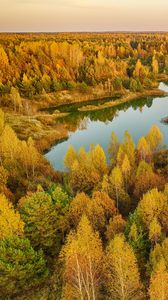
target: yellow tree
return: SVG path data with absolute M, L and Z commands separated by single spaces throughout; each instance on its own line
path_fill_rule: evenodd
M 103 177 L 101 184 L 101 191 L 106 193 L 109 194 L 110 190 L 110 185 L 109 178 L 107 174 L 106 173 Z
M 86 194 L 82 193 L 77 194 L 75 198 L 71 201 L 67 218 L 68 223 L 70 226 L 77 227 L 78 224 L 83 214 L 85 214 L 89 220 L 93 228 L 94 229 L 98 231 L 103 235 L 107 224 L 108 224 L 110 218 L 112 218 L 117 212 L 114 201 L 107 194 L 103 192 L 98 192 L 98 191 L 93 193 L 92 198 L 89 198 Z
M 38 166 L 39 160 L 40 157 L 38 152 L 34 144 L 34 142 L 32 138 L 30 137 L 29 136 L 27 143 L 28 148 L 29 152 L 29 165 L 32 170 L 32 174 L 34 177 L 35 172 L 35 168 Z
M 138 206 L 137 210 L 139 215 L 141 216 L 143 221 L 147 227 L 148 229 L 150 225 L 154 218 L 161 218 L 162 213 L 164 210 L 165 205 L 167 201 L 166 200 L 166 195 L 165 197 L 164 193 L 160 192 L 155 188 L 145 194 L 139 203 Z
M 11 94 L 10 92 L 11 99 L 13 103 L 15 113 L 17 110 L 18 107 L 19 112 L 22 106 L 22 101 L 19 93 L 17 89 L 18 88 L 12 87 L 11 90 Z
M 4 117 L 4 113 L 0 108 L 0 136 L 2 134 L 4 127 L 5 121 Z
M 107 165 L 106 158 L 105 154 L 101 146 L 100 145 L 96 145 L 96 146 L 91 148 L 90 153 L 92 163 L 95 169 L 99 172 L 100 176 L 103 176 L 107 169 Z
M 82 192 L 83 193 L 78 193 L 73 199 L 70 204 L 68 218 L 68 222 L 70 225 L 71 226 L 76 227 L 78 225 L 83 214 L 86 214 L 88 203 L 89 205 L 90 199 L 86 194 Z
M 64 158 L 64 163 L 66 167 L 70 170 L 72 169 L 73 164 L 77 158 L 77 155 L 72 145 L 69 145 L 68 149 Z
M 8 56 L 7 55 L 3 47 L 1 45 L 0 48 L 0 69 L 2 70 L 7 68 L 9 64 Z
M 81 164 L 87 160 L 88 156 L 88 155 L 85 150 L 84 147 L 80 147 L 79 151 L 78 152 L 78 158 L 79 164 Z
M 126 241 L 123 235 L 116 235 L 114 239 L 110 243 L 107 249 L 106 262 L 106 267 L 107 281 L 106 285 L 109 292 L 110 298 L 112 300 L 127 300 L 138 299 L 136 300 L 142 299 L 141 286 L 139 273 L 136 259 L 132 249 Z
M 145 160 L 145 161 L 150 158 L 151 153 L 149 144 L 147 143 L 149 142 L 147 142 L 145 137 L 141 137 L 138 142 L 138 144 L 137 148 L 139 156 L 141 160 Z
M 127 130 L 124 135 L 123 150 L 127 155 L 131 165 L 134 166 L 135 160 L 135 145 L 129 132 Z
M 149 258 L 150 265 L 152 269 L 152 271 L 156 271 L 158 263 L 160 262 L 160 260 L 164 259 L 165 264 L 166 268 L 167 271 L 168 269 L 168 254 L 167 256 L 168 250 L 168 238 L 165 238 L 161 244 L 157 243 L 154 247 L 150 254 L 150 260 Z
M 152 61 L 152 66 L 153 72 L 154 74 L 158 74 L 159 72 L 159 66 L 158 61 L 155 56 L 153 56 Z
M 140 77 L 140 73 L 142 68 L 142 64 L 139 58 L 136 63 L 134 73 L 135 77 Z
M 159 189 L 163 189 L 164 187 L 164 179 L 158 174 L 154 173 L 154 172 L 151 165 L 148 163 L 142 160 L 141 160 L 138 167 L 136 174 L 136 177 L 134 183 L 135 185 L 134 194 L 138 200 L 140 198 L 144 195 L 143 194 L 156 187 Z
M 61 252 L 60 257 L 64 265 L 64 270 L 63 275 L 64 279 L 63 294 L 62 298 L 68 300 L 74 300 L 78 299 L 83 300 L 95 300 L 99 297 L 100 291 L 102 271 L 103 252 L 102 248 L 102 244 L 98 234 L 94 232 L 86 216 L 83 216 L 80 222 L 76 232 L 71 232 L 68 237 L 66 243 Z
M 13 159 L 17 159 L 20 149 L 20 142 L 12 128 L 8 125 L 6 125 L 0 138 L 0 145 L 2 153 L 5 158 L 9 158 L 13 160 Z
M 131 165 L 127 155 L 125 155 L 121 168 L 125 183 L 125 187 L 127 191 L 128 180 L 130 175 L 131 169 Z
M 152 152 L 155 152 L 161 144 L 161 143 L 163 139 L 163 135 L 160 130 L 155 124 L 154 126 L 152 126 L 150 130 L 149 131 L 149 132 L 146 137 L 146 139 L 149 145 Z
M 119 201 L 119 194 L 123 187 L 123 179 L 121 171 L 119 167 L 114 167 L 112 171 L 109 179 L 110 179 L 111 184 L 115 191 L 116 201 L 117 205 L 117 209 L 118 209 Z
M 24 232 L 24 224 L 20 217 L 20 215 L 17 211 L 16 213 L 12 205 L 3 194 L 0 194 L 0 235 L 0 239 L 13 236 L 15 235 L 22 236 Z
M 28 179 L 30 171 L 32 174 L 33 177 L 35 173 L 35 168 L 36 168 L 39 162 L 40 157 L 38 152 L 34 145 L 34 143 L 31 137 L 29 137 L 27 143 L 25 142 L 27 141 L 21 141 L 20 148 L 20 153 L 19 157 L 21 162 L 23 165 L 24 166 L 27 177 Z
M 20 148 L 21 149 L 20 152 L 20 160 L 24 168 L 27 178 L 29 177 L 29 149 L 28 149 L 26 141 L 21 141 Z
M 119 147 L 117 155 L 117 165 L 121 168 L 124 158 L 126 154 L 123 148 L 123 144 L 122 143 Z
M 126 222 L 122 217 L 122 215 L 118 214 L 116 215 L 112 218 L 110 218 L 109 223 L 107 226 L 106 235 L 106 237 L 109 241 L 114 238 L 116 234 L 124 233 L 125 227 L 126 226 Z
M 161 259 L 157 265 L 156 270 L 152 273 L 150 281 L 150 286 L 149 290 L 150 300 L 167 300 L 168 298 L 168 272 L 167 272 L 164 259 Z
M 100 232 L 101 236 L 103 236 L 107 225 L 110 219 L 111 218 L 115 216 L 117 212 L 117 210 L 115 206 L 115 202 L 105 193 L 97 191 L 93 193 L 92 198 L 89 202 L 88 205 L 86 214 L 91 224 L 94 229 Z
M 155 244 L 159 241 L 161 234 L 161 226 L 158 221 L 156 217 L 155 217 L 151 222 L 149 226 L 149 238 L 151 241 L 152 242 Z
M 119 148 L 120 143 L 119 142 L 118 138 L 114 132 L 112 132 L 110 141 L 108 149 L 109 154 L 110 158 L 110 160 L 112 163 L 113 164 L 115 163 L 117 156 L 117 155 Z

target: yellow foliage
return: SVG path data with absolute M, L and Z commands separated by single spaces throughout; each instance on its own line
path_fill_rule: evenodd
M 15 235 L 21 236 L 24 232 L 24 224 L 20 217 L 20 215 L 19 213 L 14 211 L 14 209 L 12 205 L 6 198 L 3 194 L 0 194 L 0 238 L 4 238 Z

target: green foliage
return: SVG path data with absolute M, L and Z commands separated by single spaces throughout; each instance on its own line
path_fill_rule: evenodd
M 1 299 L 8 299 L 8 297 L 16 295 L 20 293 L 23 294 L 27 290 L 29 290 L 36 286 L 40 284 L 45 280 L 48 275 L 48 271 L 42 251 L 35 251 L 32 247 L 29 240 L 25 238 L 14 237 L 10 238 L 0 240 L 0 295 Z
M 36 192 L 30 196 L 24 197 L 26 198 L 21 199 L 19 204 L 21 216 L 25 223 L 25 232 L 26 236 L 31 240 L 32 245 L 36 248 L 40 249 L 41 248 L 47 251 L 47 249 L 51 249 L 56 247 L 56 243 L 57 231 L 59 227 L 59 218 L 56 206 L 53 201 L 50 195 L 44 192 Z

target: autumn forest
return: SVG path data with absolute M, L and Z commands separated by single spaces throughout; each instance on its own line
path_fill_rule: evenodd
M 167 86 L 168 78 L 168 33 L 110 33 L 47 33 L 0 34 L 0 299 L 35 300 L 168 300 L 168 151 L 165 141 L 168 137 L 167 118 L 151 125 L 149 130 L 145 127 L 145 132 L 136 142 L 125 124 L 122 140 L 112 129 L 106 152 L 102 144 L 102 131 L 96 133 L 100 140 L 97 144 L 90 143 L 89 150 L 84 148 L 84 140 L 78 138 L 79 148 L 69 143 L 69 136 L 79 130 L 86 131 L 88 123 L 82 128 L 79 111 L 86 122 L 94 112 L 94 121 L 104 122 L 116 120 L 122 107 L 123 115 L 131 106 L 142 111 L 144 107 L 151 106 L 154 99 L 162 101 L 168 96 L 168 92 L 159 88 L 160 81 Z M 66 140 L 66 153 L 63 160 L 64 168 L 59 170 L 44 156 L 53 146 L 61 143 Z M 167 133 L 166 138 L 158 124 L 164 123 Z M 136 122 L 131 126 L 136 128 Z M 167 110 L 164 117 L 168 117 Z

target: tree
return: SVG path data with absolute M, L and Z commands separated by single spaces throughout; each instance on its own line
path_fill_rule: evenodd
M 140 202 L 139 202 L 137 210 L 147 228 L 149 228 L 150 224 L 153 220 L 154 218 L 161 219 L 162 212 L 164 211 L 164 208 L 166 204 L 166 198 L 164 194 L 165 193 L 160 192 L 155 188 L 145 194 L 144 195 Z
M 134 167 L 135 161 L 135 145 L 133 141 L 131 136 L 127 130 L 124 135 L 123 148 L 124 153 L 128 155 L 127 156 L 132 167 L 133 165 Z
M 114 132 L 112 132 L 110 141 L 108 149 L 109 154 L 110 158 L 110 160 L 112 163 L 113 164 L 115 163 L 117 156 L 117 155 L 119 148 L 120 143 L 119 142 L 118 138 Z
M 103 176 L 105 173 L 107 169 L 107 165 L 106 158 L 105 154 L 101 146 L 99 145 L 94 146 L 96 147 L 91 148 L 90 153 L 92 163 L 94 167 L 98 172 L 101 175 L 99 176 Z
M 149 145 L 152 152 L 154 152 L 158 149 L 161 144 L 161 143 L 163 140 L 163 135 L 160 130 L 155 124 L 154 126 L 152 126 L 150 130 L 149 131 L 149 132 L 146 137 L 146 139 Z
M 155 272 L 157 270 L 157 266 L 159 262 L 163 259 L 164 259 L 165 266 L 167 271 L 168 271 L 168 255 L 167 257 L 168 249 L 168 238 L 166 237 L 162 242 L 161 244 L 157 243 L 152 250 L 150 254 L 150 256 L 149 261 L 152 272 Z
M 20 217 L 20 215 L 17 211 L 16 213 L 12 205 L 3 194 L 0 194 L 0 235 L 0 239 L 7 238 L 5 237 L 10 237 L 15 235 L 22 236 L 24 233 L 24 224 Z
M 72 145 L 69 145 L 68 149 L 64 158 L 64 163 L 66 167 L 70 170 L 72 169 L 73 164 L 77 158 L 77 155 Z
M 57 211 L 55 206 L 52 200 L 50 195 L 44 192 L 36 192 L 29 196 L 22 198 L 19 203 L 19 210 L 22 218 L 25 223 L 25 234 L 30 240 L 33 246 L 33 247 L 37 248 L 47 250 L 51 249 L 56 246 L 56 237 L 57 231 L 59 227 L 59 219 Z
M 129 160 L 127 155 L 125 155 L 121 168 L 124 178 L 125 182 L 125 187 L 127 191 L 128 185 L 128 180 L 130 175 L 131 167 Z
M 141 275 L 142 275 L 146 272 L 146 268 L 145 267 L 147 263 L 150 249 L 151 249 L 151 244 L 149 240 L 148 233 L 141 218 L 138 213 L 136 209 L 134 212 L 129 214 L 126 224 L 125 231 L 125 235 L 129 244 L 132 248 L 136 257 L 138 262 L 139 270 L 141 271 Z
M 117 164 L 121 169 L 121 165 L 122 166 L 125 155 L 127 155 L 125 152 L 123 148 L 124 148 L 122 143 L 119 147 L 117 155 Z
M 151 155 L 150 147 L 145 137 L 141 137 L 138 142 L 138 144 L 137 148 L 140 159 L 145 161 L 149 160 L 149 159 Z
M 106 286 L 108 290 L 110 298 L 116 300 L 121 300 L 142 299 L 141 288 L 140 278 L 138 270 L 137 263 L 135 256 L 132 249 L 125 240 L 123 235 L 116 235 L 114 239 L 110 243 L 107 249 L 106 262 L 107 281 Z
M 31 137 L 29 137 L 27 142 L 25 141 L 21 141 L 20 146 L 20 153 L 19 157 L 21 162 L 23 165 L 25 169 L 27 178 L 29 178 L 30 174 L 28 173 L 32 172 L 31 173 L 34 178 L 35 173 L 35 169 L 38 165 L 40 158 L 40 156 L 36 148 L 35 147 L 34 142 Z
M 167 272 L 164 260 L 163 258 L 157 265 L 156 271 L 152 273 L 150 281 L 150 286 L 149 290 L 150 300 L 167 300 L 168 298 L 168 272 Z
M 135 197 L 138 199 L 143 196 L 143 194 L 156 187 L 160 190 L 163 189 L 164 185 L 164 178 L 154 172 L 151 165 L 142 160 L 143 161 L 140 161 L 136 174 L 136 176 L 134 184 L 135 185 L 134 192 Z
M 12 128 L 8 125 L 6 125 L 3 131 L 1 136 L 0 137 L 0 149 L 1 147 L 2 154 L 5 158 L 9 158 L 12 160 L 16 160 L 18 156 L 18 154 L 20 150 L 20 142 L 17 137 L 15 133 Z M 12 140 L 12 144 L 11 142 Z
M 142 64 L 139 58 L 136 63 L 134 73 L 135 77 L 140 77 L 142 66 Z
M 89 202 L 86 214 L 94 230 L 99 231 L 99 232 L 103 238 L 104 237 L 104 233 L 107 225 L 110 219 L 111 218 L 115 216 L 117 212 L 117 210 L 115 206 L 115 202 L 105 193 L 101 192 L 98 192 L 98 191 L 93 193 L 92 198 Z
M 158 61 L 155 56 L 153 56 L 152 61 L 152 66 L 153 72 L 155 75 L 159 73 L 159 66 Z
M 110 218 L 109 223 L 106 228 L 107 228 L 106 233 L 106 237 L 108 240 L 108 241 L 112 240 L 115 236 L 117 234 L 124 233 L 125 228 L 126 224 L 126 221 L 121 217 L 123 216 L 119 214 L 117 215 L 113 216 L 115 217 Z
M 65 157 L 65 162 L 70 171 L 69 174 L 69 182 L 72 189 L 75 193 L 83 191 L 88 193 L 91 192 L 94 187 L 99 183 L 102 178 L 106 168 L 106 159 L 104 153 L 102 149 L 98 147 L 97 148 L 92 146 L 89 152 L 87 153 L 81 149 L 80 150 L 78 154 L 74 153 L 73 148 L 69 149 Z
M 158 221 L 157 220 L 156 216 L 151 222 L 149 226 L 149 238 L 152 242 L 156 244 L 159 240 L 161 235 L 161 227 Z
M 119 194 L 121 190 L 123 187 L 123 179 L 121 171 L 119 167 L 115 167 L 115 169 L 114 167 L 110 176 L 110 181 L 112 186 L 114 187 L 116 199 L 117 207 L 118 210 L 119 204 Z
M 20 95 L 18 91 L 15 87 L 12 87 L 11 90 L 11 94 L 10 92 L 11 99 L 13 103 L 14 107 L 14 110 L 16 113 L 17 109 L 18 107 L 19 112 L 22 106 L 22 101 Z
M 0 136 L 2 133 L 4 128 L 5 120 L 4 116 L 4 112 L 0 109 Z
M 45 260 L 43 254 L 41 250 L 36 252 L 32 247 L 29 240 L 24 238 L 20 238 L 16 236 L 0 239 L 0 295 L 2 299 L 7 299 L 14 296 L 19 294 L 19 293 L 23 294 L 27 290 L 29 290 L 38 285 L 44 281 L 48 275 L 48 271 Z
M 33 177 L 35 173 L 35 168 L 36 168 L 39 162 L 39 154 L 34 144 L 34 142 L 32 138 L 30 137 L 29 136 L 27 143 L 29 154 L 29 166 L 30 166 L 32 170 L 32 173 Z
M 7 54 L 2 46 L 0 48 L 0 69 L 6 71 L 7 68 L 9 64 L 9 60 Z
M 102 271 L 102 265 L 103 253 L 101 241 L 97 233 L 94 232 L 86 216 L 83 216 L 79 224 L 76 232 L 71 232 L 68 236 L 66 244 L 63 247 L 60 257 L 64 265 L 64 270 L 63 275 L 64 279 L 63 294 L 63 298 L 67 300 L 79 299 L 84 300 L 84 299 L 93 300 L 97 299 L 99 297 L 100 291 Z
M 114 201 L 107 194 L 103 192 L 94 192 L 91 199 L 86 194 L 82 193 L 77 194 L 75 198 L 71 201 L 69 208 L 68 219 L 68 223 L 72 226 L 77 227 L 83 214 L 85 214 L 87 217 L 94 230 L 99 231 L 101 235 L 104 235 L 105 228 L 109 221 L 109 219 L 113 217 L 117 212 Z

